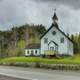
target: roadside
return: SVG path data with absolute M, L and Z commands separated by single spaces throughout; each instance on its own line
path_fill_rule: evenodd
M 11 77 L 9 76 L 0 75 L 0 80 L 24 80 L 24 79 Z
M 33 80 L 80 80 L 80 71 L 75 71 L 77 72 L 73 71 L 64 71 L 56 70 L 46 69 L 32 68 L 26 68 L 20 67 L 6 66 L 0 66 L 0 74 L 3 75 L 14 77 L 25 79 L 28 80 L 26 79 Z
M 37 68 L 35 67 L 47 69 L 60 70 L 77 70 L 75 71 L 80 70 L 80 56 L 75 56 L 73 57 L 62 57 L 57 59 L 57 58 L 50 59 L 46 58 L 36 57 L 17 57 L 3 58 L 0 60 L 0 65 L 13 66 L 29 67 L 33 67 Z

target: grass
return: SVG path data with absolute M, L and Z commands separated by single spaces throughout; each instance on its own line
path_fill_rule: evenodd
M 57 59 L 56 58 L 52 59 L 43 58 L 37 57 L 14 57 L 8 58 L 0 59 L 0 63 L 37 63 L 35 62 L 39 63 L 52 64 L 80 64 L 80 56 L 78 55 L 71 57 L 65 57 Z

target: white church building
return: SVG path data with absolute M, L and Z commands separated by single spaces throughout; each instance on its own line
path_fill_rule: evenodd
M 41 37 L 41 49 L 40 47 L 41 53 L 40 51 L 41 55 L 48 54 L 53 55 L 54 54 L 65 55 L 69 55 L 73 56 L 73 41 L 68 37 L 69 36 L 65 34 L 59 27 L 57 23 L 58 19 L 57 14 L 56 16 L 56 12 L 54 12 L 54 16 L 52 18 L 53 22 L 51 26 Z

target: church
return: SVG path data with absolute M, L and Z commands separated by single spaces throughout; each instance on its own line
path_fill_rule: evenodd
M 73 56 L 73 42 L 69 37 L 69 36 L 64 33 L 66 32 L 63 32 L 60 28 L 58 24 L 58 18 L 56 14 L 56 12 L 54 12 L 54 16 L 52 18 L 53 22 L 51 26 L 41 37 L 41 43 L 40 54 L 43 55 L 52 55 L 56 54 L 61 55 L 68 55 Z

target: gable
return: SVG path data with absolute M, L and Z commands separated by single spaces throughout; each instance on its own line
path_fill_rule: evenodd
M 42 35 L 40 39 L 42 39 L 53 27 L 57 28 L 58 31 L 63 35 L 70 41 L 73 43 L 73 42 L 62 30 L 57 27 L 55 26 L 57 25 L 52 24 L 50 28 Z

